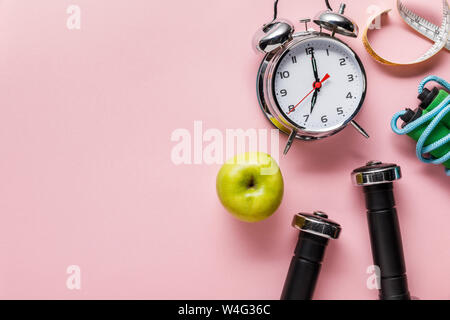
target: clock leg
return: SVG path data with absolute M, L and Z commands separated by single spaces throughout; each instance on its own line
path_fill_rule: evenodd
M 288 141 L 284 150 L 284 155 L 286 155 L 289 151 L 292 145 L 292 144 L 295 139 L 297 134 L 297 130 L 292 130 L 289 136 Z
M 355 121 L 353 120 L 350 122 L 355 129 L 366 138 L 369 138 L 370 137 L 368 133 Z

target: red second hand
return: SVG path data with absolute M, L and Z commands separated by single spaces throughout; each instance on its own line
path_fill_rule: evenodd
M 288 112 L 287 114 L 289 114 L 295 110 L 307 97 L 317 89 L 316 84 L 315 84 L 313 89 L 296 105 L 295 105 L 293 109 Z M 330 75 L 327 73 L 319 83 L 320 85 L 324 82 L 330 78 Z

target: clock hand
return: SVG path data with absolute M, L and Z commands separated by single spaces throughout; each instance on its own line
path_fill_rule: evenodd
M 322 82 L 315 82 L 314 85 L 315 89 L 311 102 L 311 106 L 310 115 L 313 111 L 317 101 L 318 94 L 320 91 Z M 314 60 L 315 62 L 315 59 Z
M 320 82 L 320 79 L 318 75 L 317 63 L 315 58 L 314 53 L 311 53 L 311 58 L 313 71 L 315 79 L 316 82 Z
M 327 80 L 330 78 L 330 74 L 329 76 L 328 72 L 320 82 L 316 82 L 314 83 L 314 87 L 304 98 L 287 113 L 288 114 L 292 113 L 308 96 L 316 90 L 321 88 L 322 84 Z
M 310 113 L 312 113 L 317 100 L 317 96 L 318 96 L 319 89 L 316 89 L 314 92 L 313 96 L 312 97 L 311 104 L 311 108 Z

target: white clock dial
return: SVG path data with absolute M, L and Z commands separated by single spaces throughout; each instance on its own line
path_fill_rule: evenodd
M 327 37 L 315 37 L 300 41 L 284 53 L 275 69 L 273 76 L 273 95 L 284 117 L 294 125 L 308 132 L 327 132 L 341 127 L 352 119 L 358 111 L 364 99 L 366 87 L 366 77 L 359 59 L 350 48 L 338 40 Z M 317 69 L 316 75 L 313 69 Z

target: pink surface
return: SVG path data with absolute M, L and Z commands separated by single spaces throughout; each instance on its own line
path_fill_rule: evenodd
M 176 165 L 171 161 L 172 131 L 185 127 L 193 134 L 194 120 L 202 120 L 204 129 L 271 128 L 258 107 L 255 91 L 255 77 L 261 58 L 251 48 L 252 35 L 272 14 L 272 0 L 168 1 L 126 0 L 40 0 L 2 0 L 0 4 L 0 213 L 0 298 L 97 298 L 278 299 L 298 233 L 289 226 L 294 213 L 321 209 L 343 225 L 342 237 L 329 245 L 315 297 L 319 299 L 377 299 L 377 292 L 366 288 L 366 269 L 372 262 L 362 193 L 350 183 L 349 172 L 371 158 L 400 163 L 405 177 L 395 185 L 411 293 L 422 299 L 450 299 L 449 181 L 441 167 L 422 164 L 415 157 L 413 143 L 407 138 L 394 135 L 389 128 L 390 117 L 403 107 L 417 105 L 416 90 L 419 81 L 429 73 L 447 77 L 450 65 L 448 52 L 442 52 L 425 66 L 394 69 L 377 64 L 365 52 L 360 39 L 347 40 L 363 60 L 368 76 L 368 96 L 358 120 L 373 136 L 367 142 L 350 128 L 336 136 L 316 143 L 296 142 L 288 157 L 281 157 L 280 164 L 285 180 L 285 198 L 274 217 L 257 224 L 241 223 L 225 212 L 216 196 L 215 179 L 220 165 Z M 380 52 L 399 58 L 415 58 L 431 44 L 411 32 L 394 12 L 390 16 L 388 26 L 372 35 L 373 43 Z M 280 16 L 293 20 L 314 15 L 325 6 L 321 1 L 301 1 L 281 0 Z M 349 1 L 347 13 L 363 27 L 368 17 L 367 6 L 374 4 L 382 8 L 392 5 L 391 1 L 371 0 Z M 81 30 L 68 30 L 66 9 L 71 3 L 81 7 Z M 81 290 L 68 290 L 66 269 L 70 264 L 81 267 Z M 423 2 L 409 0 L 439 23 L 441 0 Z M 280 136 L 280 149 L 285 145 L 286 137 Z

